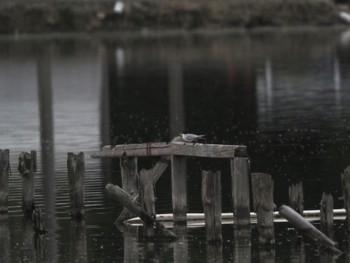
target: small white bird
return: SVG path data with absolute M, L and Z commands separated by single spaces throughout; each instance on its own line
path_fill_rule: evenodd
M 180 134 L 181 136 L 183 141 L 192 143 L 196 142 L 201 139 L 204 139 L 205 135 L 198 135 L 189 133 L 187 134 L 182 133 Z

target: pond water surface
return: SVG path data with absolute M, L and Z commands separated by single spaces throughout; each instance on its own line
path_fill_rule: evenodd
M 275 224 L 276 244 L 274 249 L 258 248 L 256 226 L 249 230 L 235 230 L 232 225 L 223 225 L 223 243 L 219 245 L 206 244 L 204 227 L 181 229 L 184 237 L 173 243 L 158 238 L 153 242 L 146 242 L 127 231 L 123 233 L 113 224 L 121 210 L 121 206 L 112 202 L 103 189 L 108 182 L 121 185 L 119 161 L 94 159 L 89 156 L 103 145 L 163 141 L 168 141 L 181 131 L 205 134 L 207 143 L 247 145 L 252 171 L 271 173 L 275 183 L 275 202 L 277 207 L 287 202 L 288 185 L 302 180 L 304 187 L 305 209 L 318 209 L 323 191 L 332 193 L 336 208 L 342 208 L 340 175 L 350 162 L 350 32 L 342 29 L 280 30 L 259 30 L 246 32 L 154 33 L 111 35 L 4 37 L 0 39 L 0 149 L 10 149 L 12 175 L 10 179 L 9 214 L 0 216 L 0 262 L 256 262 L 348 262 L 350 247 L 343 222 L 336 222 L 334 238 L 344 253 L 337 258 L 322 252 L 314 242 L 297 240 L 295 231 L 286 223 Z M 31 223 L 23 219 L 21 208 L 21 180 L 17 167 L 19 152 L 38 150 L 38 171 L 36 175 L 36 205 L 42 209 L 48 233 L 40 238 L 34 238 Z M 225 161 L 190 158 L 188 162 L 188 212 L 202 212 L 201 195 L 201 169 L 220 170 L 222 175 L 223 212 L 232 212 L 229 164 Z M 86 218 L 79 226 L 70 221 L 67 170 L 66 166 L 67 152 L 85 152 L 86 180 Z M 166 171 L 156 186 L 156 213 L 171 213 L 171 189 L 170 172 Z M 139 160 L 139 168 L 149 168 L 157 159 Z

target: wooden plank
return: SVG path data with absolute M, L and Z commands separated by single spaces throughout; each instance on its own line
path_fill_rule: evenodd
M 222 210 L 221 199 L 221 174 L 218 170 L 215 174 L 211 171 L 202 171 L 202 199 L 203 209 L 205 214 L 206 236 L 206 240 L 209 242 L 222 242 L 222 225 L 221 214 Z
M 273 215 L 274 205 L 273 196 L 274 184 L 271 175 L 263 173 L 254 173 L 251 175 L 252 181 L 253 204 L 254 210 L 257 214 L 257 219 L 259 234 L 259 243 L 263 245 L 275 245 L 274 228 L 274 224 Z
M 187 216 L 187 202 L 186 171 L 186 158 L 179 156 L 175 156 L 173 155 L 171 159 L 171 169 L 172 191 L 172 202 L 174 218 L 174 224 L 186 224 L 187 219 L 186 214 Z
M 231 167 L 231 171 L 232 193 L 233 207 L 234 221 L 235 225 L 242 226 L 248 226 L 250 223 L 250 205 L 249 170 L 249 158 L 243 157 L 237 157 L 230 160 Z
M 246 146 L 240 145 L 230 145 L 208 144 L 194 143 L 174 142 L 170 143 L 162 142 L 158 142 L 154 143 L 130 144 L 111 146 L 106 146 L 102 148 L 102 150 L 91 155 L 92 158 L 102 158 L 106 157 L 113 158 L 117 158 L 121 157 L 125 153 L 129 158 L 134 156 L 138 157 L 155 156 L 178 155 L 185 156 L 204 157 L 213 158 L 232 158 L 239 153 L 246 153 Z

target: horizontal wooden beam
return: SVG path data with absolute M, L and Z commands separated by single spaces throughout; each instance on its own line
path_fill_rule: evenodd
M 246 155 L 246 146 L 242 145 L 230 145 L 208 144 L 194 143 L 174 142 L 170 143 L 162 142 L 156 142 L 154 143 L 132 144 L 119 145 L 113 146 L 107 146 L 103 147 L 101 151 L 92 154 L 91 157 L 94 158 L 120 158 L 125 152 L 129 158 L 130 157 L 165 156 L 170 155 L 191 156 L 196 157 L 221 158 L 232 158 L 238 155 Z

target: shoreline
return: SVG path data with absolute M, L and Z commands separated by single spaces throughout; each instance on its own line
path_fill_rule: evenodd
M 58 2 L 53 5 L 16 3 L 0 4 L 0 35 L 60 33 L 102 33 L 125 32 L 171 31 L 222 30 L 247 30 L 259 28 L 313 27 L 321 27 L 338 26 L 344 24 L 339 17 L 339 11 L 349 11 L 349 5 L 338 5 L 326 0 L 287 0 L 283 1 L 273 0 L 255 1 L 251 0 L 230 2 L 219 0 L 215 2 L 202 1 L 182 2 L 154 0 L 143 0 L 136 2 L 123 2 L 122 11 L 114 12 L 115 1 L 100 2 L 94 4 L 89 2 L 70 4 L 62 2 Z

